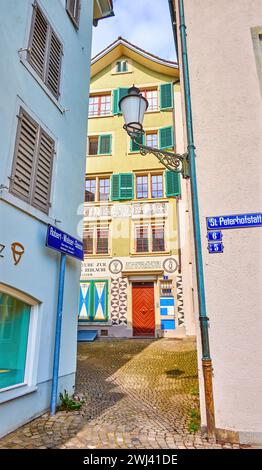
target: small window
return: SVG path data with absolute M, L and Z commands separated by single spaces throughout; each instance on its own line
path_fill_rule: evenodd
M 4 293 L 0 293 L 0 356 L 1 360 L 0 369 L 0 389 L 7 388 L 19 384 L 25 383 L 26 379 L 25 375 L 28 341 L 28 337 L 30 320 L 31 306 L 20 300 Z
M 107 227 L 98 227 L 97 230 L 97 236 L 96 253 L 99 254 L 108 254 L 108 246 L 109 246 L 108 242 L 109 232 L 109 228 Z
M 87 179 L 85 183 L 85 202 L 91 202 L 95 201 L 96 189 L 96 180 L 95 178 L 93 179 Z
M 164 226 L 160 226 L 156 225 L 158 226 L 152 226 L 152 251 L 155 252 L 164 251 L 165 249 L 164 229 Z
M 37 4 L 35 2 L 33 12 L 30 36 L 29 44 L 28 48 L 27 59 L 36 72 L 55 97 L 58 98 L 59 96 L 61 66 L 62 60 L 62 45 L 57 36 Z
M 89 117 L 100 116 L 106 116 L 111 114 L 111 97 L 110 93 L 105 95 L 94 96 L 90 96 L 89 101 Z
M 140 227 L 136 227 L 135 238 L 135 244 L 136 252 L 139 253 L 144 252 L 148 252 L 149 250 L 148 228 L 147 226 L 138 226 Z
M 66 10 L 70 17 L 75 27 L 79 27 L 80 12 L 81 4 L 81 0 L 66 0 Z
M 123 73 L 128 71 L 128 65 L 127 60 L 123 60 L 121 61 L 117 61 L 116 64 L 116 72 L 119 73 Z
M 157 148 L 158 146 L 158 132 L 156 131 L 154 132 L 147 132 L 146 135 L 146 146 Z
M 160 296 L 163 297 L 168 297 L 172 296 L 172 281 L 168 280 L 166 281 L 161 281 L 160 284 Z
M 97 155 L 98 153 L 98 137 L 89 137 L 89 155 Z
M 163 175 L 161 174 L 159 175 L 151 175 L 151 197 L 154 198 L 161 198 L 164 196 L 163 185 Z
M 100 178 L 99 181 L 99 201 L 107 201 L 109 200 L 110 186 L 110 179 L 108 178 Z
M 148 89 L 141 90 L 142 96 L 143 96 L 147 99 L 148 103 L 148 104 L 147 112 L 153 111 L 157 111 L 158 109 L 158 89 L 156 88 L 154 89 Z
M 83 242 L 83 246 L 84 254 L 93 254 L 94 233 L 94 228 L 92 227 L 93 228 L 88 228 L 85 230 L 84 231 Z
M 136 179 L 136 193 L 137 199 L 146 198 L 148 198 L 148 176 L 146 175 L 142 176 L 137 176 Z

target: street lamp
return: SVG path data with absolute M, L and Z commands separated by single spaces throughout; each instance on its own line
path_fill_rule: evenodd
M 180 173 L 185 178 L 189 178 L 188 161 L 188 154 L 178 154 L 143 145 L 143 144 L 139 141 L 144 134 L 143 123 L 144 114 L 148 107 L 148 102 L 145 97 L 143 97 L 139 89 L 134 86 L 128 89 L 128 94 L 119 100 L 119 107 L 123 115 L 125 123 L 123 127 L 131 138 L 134 143 L 139 147 L 140 152 L 143 156 L 149 153 L 154 154 L 158 159 L 167 169 Z
M 195 158 L 195 148 L 193 136 L 192 113 L 190 96 L 189 75 L 187 57 L 186 37 L 183 5 L 183 1 L 180 0 L 180 7 L 181 25 L 180 29 L 181 37 L 181 47 L 183 58 L 183 68 L 187 134 L 187 148 L 188 152 L 182 155 L 143 145 L 140 141 L 143 136 L 144 132 L 142 123 L 145 112 L 148 106 L 148 102 L 142 95 L 139 89 L 134 86 L 128 89 L 128 94 L 119 100 L 119 107 L 125 120 L 124 128 L 133 141 L 138 147 L 142 155 L 150 154 L 154 154 L 163 165 L 169 170 L 179 173 L 185 178 L 190 178 L 194 240 L 195 249 L 196 271 L 198 295 L 199 315 L 202 350 L 202 365 L 204 384 L 207 427 L 208 437 L 215 438 L 215 419 L 212 372 L 213 370 L 209 344 L 209 319 L 207 315 L 206 307 L 203 264 L 201 242 L 200 223 Z

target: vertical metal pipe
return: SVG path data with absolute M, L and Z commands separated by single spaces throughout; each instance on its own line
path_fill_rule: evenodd
M 66 255 L 61 252 L 60 263 L 59 281 L 58 292 L 57 310 L 55 340 L 53 370 L 51 395 L 50 410 L 51 415 L 54 415 L 56 411 L 57 398 L 58 380 L 59 368 L 60 346 L 61 335 L 62 319 L 63 302 L 64 286 L 65 273 L 66 261 Z
M 204 278 L 201 241 L 197 183 L 195 159 L 195 150 L 193 132 L 189 74 L 187 49 L 186 28 L 184 10 L 184 4 L 183 0 L 178 0 L 180 20 L 180 33 L 182 58 L 183 78 L 185 101 L 186 121 L 189 163 L 192 205 L 193 226 L 195 249 L 198 296 L 200 328 L 201 332 L 202 354 L 202 362 L 204 381 L 207 428 L 209 437 L 215 437 L 215 423 L 212 376 L 212 362 L 210 354 L 208 327 L 208 320 L 206 308 Z

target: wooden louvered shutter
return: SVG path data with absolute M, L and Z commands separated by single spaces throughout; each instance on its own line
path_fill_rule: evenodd
M 54 142 L 41 128 L 40 130 L 38 152 L 37 151 L 38 157 L 36 163 L 36 167 L 34 177 L 34 184 L 32 194 L 32 205 L 36 207 L 46 213 L 48 213 L 50 205 L 50 197 L 51 185 L 52 173 L 54 150 Z
M 111 152 L 111 138 L 112 138 L 111 134 L 107 134 L 109 135 L 100 135 L 99 138 L 98 150 L 98 154 L 110 154 Z
M 37 123 L 31 119 L 25 111 L 21 109 L 19 115 L 19 119 L 17 131 L 15 151 L 10 186 L 10 192 L 29 203 L 30 202 L 31 188 L 31 176 L 33 172 L 37 143 L 38 127 Z
M 165 174 L 166 178 L 166 196 L 169 197 L 179 196 L 181 193 L 180 178 L 180 174 L 176 172 L 167 170 Z
M 114 91 L 113 89 L 113 114 L 116 115 L 118 114 L 119 110 L 118 106 L 119 98 L 119 89 L 115 89 Z
M 131 139 L 130 142 L 130 148 L 131 152 L 139 152 L 140 150 L 139 146 Z M 144 144 L 145 139 L 143 134 L 142 134 L 137 137 L 136 136 L 136 141 L 142 144 Z
M 113 174 L 111 178 L 111 200 L 119 200 L 120 196 L 120 175 L 118 174 Z
M 120 199 L 124 200 L 133 199 L 134 197 L 134 177 L 133 173 L 127 173 L 123 174 L 120 174 Z
M 161 128 L 159 129 L 159 133 L 160 149 L 171 148 L 173 147 L 174 143 L 174 134 L 173 127 L 171 126 L 163 128 Z
M 44 80 L 45 69 L 48 38 L 48 23 L 38 6 L 34 6 L 34 9 L 29 43 L 28 60 L 40 77 Z
M 121 114 L 122 114 L 119 107 L 119 103 L 120 99 L 127 95 L 128 93 L 128 88 L 119 88 L 119 94 L 118 109 L 118 113 Z
M 161 84 L 160 87 L 160 108 L 161 110 L 173 108 L 173 87 L 172 83 L 169 83 L 165 84 Z
M 59 97 L 60 80 L 60 76 L 62 56 L 62 45 L 53 31 L 51 29 L 50 36 L 50 41 L 47 66 L 46 74 L 46 78 L 45 82 L 48 87 L 57 98 Z

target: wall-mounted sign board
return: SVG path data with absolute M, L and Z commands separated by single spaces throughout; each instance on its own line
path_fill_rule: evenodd
M 66 233 L 51 225 L 48 226 L 46 241 L 46 246 L 56 250 L 67 255 L 72 256 L 81 260 L 83 260 L 83 243 L 79 240 Z
M 258 227 L 262 226 L 262 213 L 250 213 L 246 214 L 241 214 L 221 216 L 209 217 L 206 218 L 207 228 L 209 230 L 220 230 L 238 228 Z
M 222 240 L 222 236 L 223 236 L 221 232 L 222 231 L 209 231 L 207 234 L 208 242 L 220 241 Z
M 223 253 L 224 246 L 223 245 L 221 242 L 216 242 L 218 243 L 209 243 L 208 245 L 208 249 L 209 253 L 213 254 L 214 253 Z

